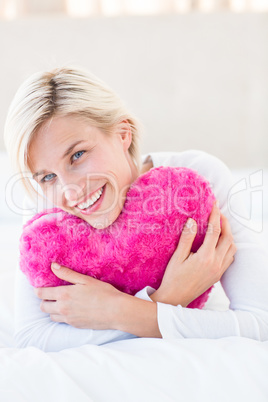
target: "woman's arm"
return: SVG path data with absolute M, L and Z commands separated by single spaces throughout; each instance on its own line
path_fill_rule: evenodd
M 139 292 L 145 300 L 122 293 L 109 285 L 63 267 L 59 270 L 55 270 L 56 275 L 63 277 L 70 282 L 75 282 L 74 286 L 40 289 L 35 291 L 21 271 L 17 271 L 15 310 L 15 339 L 18 347 L 34 346 L 47 351 L 56 351 L 89 343 L 99 345 L 109 342 L 141 336 L 161 337 L 157 319 L 157 304 L 152 302 L 145 292 Z M 194 228 L 183 231 L 179 248 L 179 254 L 185 255 L 189 253 L 195 234 Z M 187 305 L 189 295 L 185 293 L 185 286 L 178 302 L 182 305 Z M 58 300 L 58 303 L 42 301 L 40 310 L 40 301 L 35 292 L 43 300 Z M 212 283 L 208 283 L 203 290 L 207 289 Z M 24 205 L 29 209 L 30 205 Z M 219 219 L 219 215 L 213 218 Z M 182 299 L 186 295 L 187 300 Z
M 111 285 L 73 271 L 57 264 L 52 264 L 53 272 L 60 278 L 74 284 L 60 287 L 36 288 L 36 295 L 43 300 L 40 307 L 44 313 L 50 314 L 52 321 L 66 323 L 78 328 L 111 329 L 118 329 L 129 332 L 135 335 L 145 337 L 162 337 L 158 326 L 156 301 L 165 301 L 186 306 L 216 282 L 231 263 L 235 252 L 235 246 L 233 245 L 231 232 L 227 220 L 223 219 L 222 226 L 223 230 L 220 240 L 220 213 L 219 208 L 215 206 L 210 216 L 208 229 L 204 243 L 200 248 L 198 253 L 191 253 L 191 247 L 197 231 L 196 223 L 192 226 L 186 225 L 181 236 L 179 244 L 169 263 L 160 288 L 151 296 L 152 302 L 133 297 L 117 290 Z
M 163 303 L 158 303 L 158 322 L 160 331 L 163 338 L 217 338 L 229 336 L 241 336 L 264 341 L 268 339 L 268 252 L 261 245 L 257 235 L 251 230 L 250 221 L 248 227 L 240 223 L 239 216 L 246 217 L 250 216 L 249 211 L 245 210 L 246 200 L 243 198 L 250 195 L 245 191 L 228 198 L 228 194 L 233 194 L 232 187 L 235 183 L 229 170 L 219 159 L 207 154 L 190 150 L 185 157 L 185 167 L 187 160 L 191 160 L 191 167 L 210 180 L 215 195 L 220 202 L 221 209 L 230 223 L 237 250 L 234 261 L 222 277 L 221 283 L 230 302 L 229 310 L 222 312 L 203 310 L 194 310 L 186 309 L 180 306 L 176 307 Z M 238 211 L 237 220 L 234 211 Z
M 234 262 L 222 277 L 221 283 L 230 301 L 230 306 L 229 310 L 223 312 L 204 310 L 194 310 L 186 309 L 180 306 L 175 307 L 164 303 L 158 303 L 158 321 L 159 329 L 163 338 L 171 339 L 174 338 L 219 338 L 233 336 L 240 336 L 262 341 L 268 341 L 268 296 L 267 292 L 268 280 L 267 270 L 268 252 L 256 243 L 247 241 L 248 242 L 238 244 Z
M 113 300 L 113 322 L 110 327 L 132 332 L 139 336 L 161 336 L 165 338 L 194 337 L 203 337 L 214 338 L 228 336 L 244 336 L 264 340 L 268 339 L 268 320 L 267 313 L 268 297 L 267 252 L 262 249 L 247 230 L 235 221 L 228 208 L 227 195 L 231 187 L 230 174 L 224 165 L 216 158 L 207 156 L 207 154 L 198 153 L 197 163 L 191 163 L 191 167 L 210 180 L 214 193 L 219 200 L 222 210 L 230 222 L 236 246 L 238 250 L 233 263 L 223 276 L 222 283 L 226 293 L 230 300 L 230 310 L 222 312 L 203 310 L 184 309 L 184 301 L 180 299 L 169 301 L 167 295 L 158 295 L 160 300 L 165 302 L 157 302 L 159 298 L 155 298 L 155 303 L 137 299 L 130 296 L 118 293 L 116 297 L 109 297 L 110 288 L 105 287 L 108 290 L 106 304 Z M 55 321 L 57 320 L 55 316 L 59 314 L 58 320 L 65 322 L 74 322 L 76 316 L 81 320 L 83 312 L 71 311 L 73 297 L 71 293 L 69 295 L 65 294 L 65 300 L 60 304 L 62 309 L 65 303 L 71 307 L 64 314 L 53 312 Z M 68 275 L 67 281 L 71 282 L 72 271 L 62 267 L 56 274 L 61 277 Z M 83 303 L 86 320 L 90 321 L 89 312 L 87 311 L 90 301 Z M 167 272 L 171 281 L 173 273 L 176 278 L 180 269 L 169 269 Z M 97 282 L 92 283 L 87 287 L 92 293 Z M 67 287 L 73 293 L 76 285 Z M 38 290 L 40 299 L 43 299 L 42 292 Z M 176 303 L 180 306 L 175 307 L 168 303 Z M 191 154 L 187 159 L 194 161 Z M 98 322 L 94 325 L 103 325 L 103 322 Z M 77 301 L 81 295 L 79 291 L 77 295 Z M 49 308 L 45 316 L 49 318 Z M 48 308 L 49 304 L 45 307 L 43 303 L 41 308 Z M 52 300 L 48 294 L 46 298 Z M 106 315 L 99 314 L 99 318 Z M 94 303 L 98 304 L 97 298 Z M 79 326 L 78 320 L 75 325 Z
M 80 346 L 87 344 L 101 345 L 110 342 L 134 338 L 136 337 L 131 334 L 115 330 L 104 330 L 80 329 L 63 323 L 59 323 L 51 321 L 49 314 L 42 312 L 40 308 L 40 300 L 35 294 L 33 288 L 24 274 L 17 267 L 15 290 L 15 339 L 17 347 L 22 347 L 33 346 L 48 352 L 55 351 Z M 37 212 L 36 208 L 37 204 L 32 204 L 34 203 L 25 197 L 24 204 L 24 209 L 25 213 L 23 223 L 25 223 Z M 44 205 L 40 205 L 40 211 L 46 208 L 53 208 L 52 204 Z
M 171 305 L 174 301 L 165 296 L 165 303 L 157 301 L 157 323 L 155 319 L 155 308 L 147 303 L 140 302 L 127 295 L 120 295 L 117 300 L 121 300 L 120 307 L 114 310 L 118 313 L 114 318 L 113 327 L 126 330 L 140 336 L 155 336 L 158 329 L 164 338 L 198 337 L 215 338 L 230 336 L 242 336 L 260 340 L 268 340 L 268 284 L 267 265 L 268 258 L 267 251 L 260 246 L 250 231 L 235 220 L 230 212 L 227 197 L 233 183 L 230 173 L 224 164 L 216 158 L 199 152 L 196 164 L 192 163 L 190 167 L 198 171 L 210 181 L 215 195 L 220 202 L 221 210 L 230 222 L 237 250 L 234 261 L 230 267 L 223 276 L 221 281 L 224 289 L 230 301 L 230 310 L 222 312 L 184 308 L 184 301 L 180 299 L 181 295 L 178 291 L 178 306 Z M 167 270 L 169 277 L 177 276 L 179 268 Z M 243 205 L 239 203 L 238 210 L 242 213 Z M 64 275 L 67 269 L 63 269 L 59 271 Z M 61 320 L 68 320 L 67 316 Z M 42 293 L 38 294 L 42 299 Z M 162 296 L 158 299 L 163 301 Z
M 236 252 L 236 247 L 234 243 L 230 225 L 225 216 L 220 213 L 220 210 L 215 204 L 210 216 L 206 235 L 203 244 L 196 253 L 191 253 L 191 248 L 197 229 L 195 221 L 189 219 L 184 230 L 177 249 L 170 260 L 165 272 L 161 285 L 158 290 L 151 295 L 151 299 L 157 302 L 169 303 L 167 304 L 186 306 L 205 291 L 219 281 L 224 273 L 234 260 L 234 256 Z
M 123 332 L 109 329 L 109 330 L 80 329 L 63 323 L 52 322 L 49 315 L 40 310 L 40 299 L 34 294 L 34 289 L 29 283 L 25 275 L 18 269 L 16 275 L 15 298 L 15 339 L 17 347 L 22 347 L 33 346 L 48 352 L 58 351 L 63 349 L 81 346 L 85 344 L 90 344 L 101 345 L 110 342 L 133 338 L 136 336 Z

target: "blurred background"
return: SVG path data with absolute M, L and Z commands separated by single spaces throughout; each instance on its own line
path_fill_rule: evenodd
M 2 137 L 4 124 L 9 104 L 21 82 L 31 74 L 39 70 L 50 69 L 63 64 L 72 64 L 84 66 L 105 81 L 123 98 L 128 106 L 142 122 L 145 129 L 142 145 L 142 152 L 165 151 L 182 151 L 188 149 L 199 149 L 213 154 L 221 159 L 232 169 L 238 180 L 245 180 L 245 185 L 251 201 L 252 176 L 259 178 L 253 186 L 260 196 L 258 203 L 258 219 L 262 219 L 264 207 L 267 203 L 268 132 L 268 0 L 0 0 L 0 132 L 0 192 L 5 193 L 7 179 L 10 175 Z M 15 217 L 7 208 L 7 200 L 0 196 L 0 216 Z
M 191 148 L 197 148 L 215 154 L 231 167 L 268 166 L 268 0 L 262 0 L 0 0 L 0 48 L 1 52 L 0 77 L 0 128 L 2 133 L 8 106 L 19 84 L 27 77 L 38 70 L 49 69 L 62 64 L 77 64 L 85 67 L 104 80 L 121 95 L 129 107 L 143 122 L 145 131 L 142 147 L 143 152 L 152 151 L 179 151 Z M 5 148 L 0 134 L 0 149 Z

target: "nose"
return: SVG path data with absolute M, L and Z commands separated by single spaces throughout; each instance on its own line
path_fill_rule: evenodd
M 81 193 L 81 189 L 76 185 L 65 185 L 62 190 L 64 197 L 70 204 L 75 205 L 76 205 L 76 202 L 79 198 L 79 194 Z

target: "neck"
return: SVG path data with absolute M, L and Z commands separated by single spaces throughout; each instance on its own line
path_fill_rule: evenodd
M 147 158 L 143 164 L 142 165 L 140 169 L 139 169 L 133 161 L 131 157 L 129 155 L 129 162 L 131 170 L 132 176 L 132 182 L 136 180 L 139 176 L 145 173 L 151 169 L 152 167 L 153 169 L 153 163 L 151 159 L 152 158 Z

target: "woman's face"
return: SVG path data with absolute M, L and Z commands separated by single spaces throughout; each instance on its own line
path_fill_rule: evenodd
M 138 172 L 128 152 L 131 141 L 131 133 L 129 125 L 126 121 L 121 122 L 111 134 L 104 133 L 101 129 L 94 127 L 85 119 L 75 116 L 56 116 L 42 125 L 31 143 L 29 150 L 29 163 L 34 179 L 38 182 L 47 198 L 55 205 L 69 213 L 77 216 L 88 222 L 91 226 L 99 228 L 107 227 L 116 220 L 122 209 L 127 191 L 131 183 L 137 178 Z

